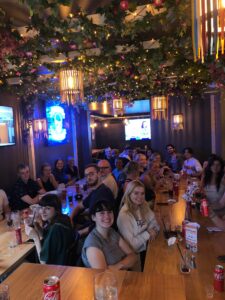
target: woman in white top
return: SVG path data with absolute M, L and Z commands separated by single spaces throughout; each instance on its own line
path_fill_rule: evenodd
M 160 228 L 153 212 L 149 207 L 149 206 L 145 199 L 145 189 L 143 183 L 138 180 L 133 180 L 128 184 L 124 195 L 122 201 L 124 204 L 119 213 L 117 221 L 117 224 L 119 231 L 124 238 L 136 252 L 140 254 L 142 269 L 143 269 L 146 251 L 148 241 L 154 240 L 159 231 Z
M 0 222 L 3 219 L 7 212 L 8 214 L 10 211 L 8 199 L 6 193 L 5 194 L 4 190 L 0 189 Z
M 224 197 L 225 189 L 224 168 L 224 164 L 223 159 L 216 155 L 211 155 L 209 159 L 202 178 L 202 183 L 204 191 L 206 195 L 206 197 L 211 208 L 215 213 L 221 216 L 225 215 L 225 195 Z

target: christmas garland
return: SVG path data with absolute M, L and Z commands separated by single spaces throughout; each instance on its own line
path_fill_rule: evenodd
M 31 38 L 22 37 L 18 31 L 14 29 L 10 23 L 6 23 L 4 13 L 0 11 L 0 83 L 2 88 L 7 88 L 7 80 L 11 77 L 19 76 L 23 83 L 20 87 L 15 87 L 17 95 L 23 94 L 25 89 L 28 96 L 42 92 L 54 96 L 57 91 L 57 71 L 65 64 L 41 63 L 44 55 L 55 58 L 63 53 L 67 58 L 67 65 L 82 69 L 85 77 L 85 95 L 86 101 L 102 101 L 109 98 L 113 95 L 124 96 L 129 100 L 145 98 L 155 94 L 184 95 L 190 98 L 200 97 L 211 82 L 216 82 L 220 85 L 224 83 L 224 61 L 220 60 L 215 63 L 208 60 L 204 64 L 193 61 L 191 34 L 191 9 L 190 0 L 169 0 L 163 1 L 155 0 L 151 3 L 158 9 L 165 8 L 158 14 L 152 14 L 150 9 L 142 19 L 134 13 L 137 6 L 137 1 L 121 1 L 117 0 L 111 1 L 109 5 L 99 8 L 96 13 L 104 17 L 104 26 L 96 24 L 87 14 L 78 10 L 76 14 L 63 19 L 59 17 L 59 5 L 69 5 L 71 1 L 61 0 L 27 0 L 31 14 L 31 22 L 27 30 L 35 30 L 37 34 Z M 156 40 L 159 47 L 147 49 L 143 46 L 143 41 Z M 42 76 L 40 82 L 40 65 L 43 65 L 53 73 L 47 76 Z M 133 13 L 133 22 L 123 22 L 128 13 Z M 90 55 L 90 50 L 100 50 L 99 55 Z M 70 51 L 76 51 L 77 55 L 71 58 Z M 117 45 L 122 45 L 122 51 L 118 52 Z

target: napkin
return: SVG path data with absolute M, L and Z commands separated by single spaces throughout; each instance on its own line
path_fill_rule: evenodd
M 206 227 L 206 229 L 210 232 L 219 232 L 223 231 L 223 230 L 217 227 Z

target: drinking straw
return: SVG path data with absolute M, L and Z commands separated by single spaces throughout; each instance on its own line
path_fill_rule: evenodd
M 183 261 L 185 266 L 186 266 L 186 263 L 184 257 L 180 248 L 180 247 L 178 243 L 176 244 L 179 251 L 181 257 Z
M 34 222 L 36 211 L 35 209 L 34 213 L 31 224 L 31 227 L 34 227 Z

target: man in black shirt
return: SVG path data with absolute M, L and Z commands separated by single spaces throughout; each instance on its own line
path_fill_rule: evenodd
M 20 164 L 17 169 L 18 173 L 18 178 L 14 186 L 13 187 L 10 199 L 10 206 L 12 210 L 22 210 L 27 208 L 31 205 L 33 204 L 37 204 L 39 201 L 39 196 L 42 192 L 42 191 L 36 181 L 32 180 L 30 176 L 29 166 L 22 164 Z
M 80 235 L 84 236 L 88 234 L 89 233 L 89 229 L 92 223 L 90 219 L 88 217 L 88 221 L 84 225 L 85 221 L 82 225 L 82 229 L 79 228 L 81 224 L 79 224 L 79 217 L 86 209 L 89 210 L 95 203 L 99 198 L 103 198 L 110 202 L 116 203 L 115 202 L 114 197 L 112 192 L 105 184 L 101 183 L 100 176 L 100 172 L 99 167 L 95 164 L 90 164 L 85 167 L 85 172 L 84 170 L 86 180 L 88 187 L 89 192 L 86 198 L 83 199 L 81 203 L 80 201 L 73 211 L 71 215 L 71 220 L 74 225 L 80 231 L 78 231 Z

